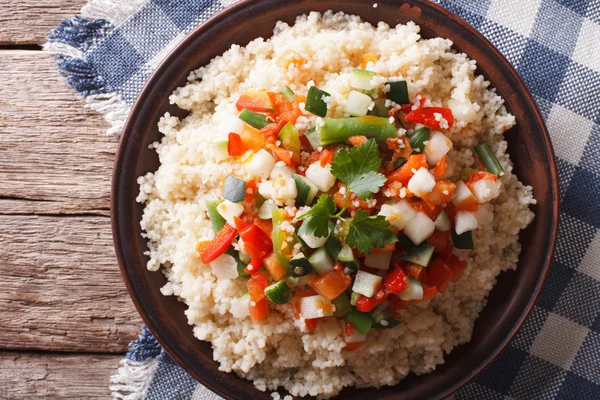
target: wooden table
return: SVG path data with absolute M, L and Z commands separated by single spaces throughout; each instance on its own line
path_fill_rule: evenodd
M 40 50 L 48 31 L 64 19 L 77 13 L 87 0 L 0 0 L 0 274 L 0 398 L 106 398 L 110 396 L 109 378 L 116 370 L 129 342 L 137 336 L 141 321 L 124 287 L 114 254 L 110 227 L 109 204 L 111 173 L 117 141 L 104 135 L 108 126 L 97 113 L 83 108 L 84 104 L 59 75 L 52 56 Z

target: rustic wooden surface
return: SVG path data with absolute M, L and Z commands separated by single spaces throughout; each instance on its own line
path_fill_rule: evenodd
M 105 399 L 111 395 L 106 387 L 109 379 L 119 365 L 120 356 L 108 354 L 98 355 L 47 353 L 0 352 L 0 386 L 2 390 L 0 398 L 5 399 L 23 399 L 44 398 L 77 399 L 85 398 L 90 399 Z
M 51 29 L 55 27 L 62 20 L 68 18 L 78 13 L 88 0 L 0 0 L 0 44 L 18 45 L 29 44 L 40 44 L 44 42 L 45 38 Z
M 107 125 L 95 112 L 84 109 L 84 104 L 59 76 L 52 56 L 38 50 L 49 30 L 61 20 L 78 12 L 86 0 L 0 0 L 0 261 L 0 389 L 0 398 L 20 399 L 43 398 L 109 398 L 108 379 L 115 371 L 128 343 L 136 337 L 141 323 L 122 282 L 112 246 L 109 212 L 110 184 L 113 158 L 117 147 L 117 140 L 104 136 Z

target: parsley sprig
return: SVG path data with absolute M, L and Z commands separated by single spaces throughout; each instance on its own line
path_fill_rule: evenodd
M 326 237 L 329 233 L 329 223 L 331 219 L 337 218 L 346 223 L 348 227 L 346 242 L 350 247 L 357 248 L 361 253 L 370 254 L 373 248 L 381 248 L 387 244 L 395 242 L 397 238 L 389 228 L 389 223 L 384 216 L 370 216 L 368 212 L 358 209 L 353 219 L 341 217 L 347 208 L 350 192 L 354 192 L 361 200 L 367 200 L 373 196 L 385 182 L 385 176 L 377 172 L 381 163 L 376 141 L 372 139 L 357 147 L 353 147 L 350 152 L 344 149 L 339 150 L 331 167 L 331 172 L 346 185 L 346 196 L 343 209 L 338 212 L 334 201 L 331 196 L 324 194 L 320 196 L 316 204 L 307 212 L 299 218 L 305 218 L 302 228 L 304 232 L 309 232 L 318 237 Z

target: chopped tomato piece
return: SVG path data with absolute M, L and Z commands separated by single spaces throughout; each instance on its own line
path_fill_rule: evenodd
M 436 230 L 430 237 L 426 239 L 428 244 L 434 247 L 434 253 L 441 253 L 445 252 L 449 245 L 450 231 L 442 232 Z
M 231 156 L 240 156 L 244 154 L 247 150 L 246 146 L 243 143 L 241 137 L 237 134 L 232 132 L 228 134 L 228 154 Z
M 407 186 L 409 181 L 412 177 L 416 171 L 423 167 L 427 168 L 426 156 L 423 154 L 409 156 L 406 163 L 399 168 L 391 172 L 387 177 L 387 183 L 395 181 L 401 182 L 405 186 Z
M 376 63 L 378 59 L 377 54 L 374 52 L 365 52 L 367 53 L 363 53 L 360 57 L 360 67 L 361 69 L 365 69 L 367 68 L 367 64 L 370 62 Z
M 355 333 L 356 329 L 354 325 L 347 321 L 345 323 L 345 334 L 347 337 L 351 336 Z
M 385 291 L 381 287 L 373 297 L 367 297 L 362 295 L 357 299 L 356 303 L 356 307 L 358 311 L 365 312 L 369 312 L 375 307 L 380 304 L 386 299 L 387 295 Z
M 348 142 L 354 146 L 359 146 L 367 141 L 367 138 L 364 136 L 359 135 L 357 136 L 352 136 L 348 138 Z
M 369 210 L 371 209 L 366 202 L 357 197 L 354 197 L 348 202 L 347 206 L 347 210 L 350 212 L 355 211 L 359 209 L 365 210 Z M 337 189 L 333 194 L 333 198 L 335 203 L 337 207 L 341 209 L 344 207 L 346 195 L 339 192 Z M 338 187 L 345 187 L 344 183 L 338 182 Z
M 264 136 L 267 142 L 274 145 L 277 141 L 278 135 L 281 130 L 287 122 L 283 121 L 278 121 L 280 122 L 270 124 L 260 129 L 260 131 Z
M 350 343 L 347 343 L 343 350 L 352 351 L 357 349 L 361 347 L 363 343 L 364 342 L 354 342 Z
M 395 138 L 386 139 L 386 144 L 388 148 L 394 152 L 392 157 L 392 161 L 394 161 L 401 157 L 407 159 L 412 153 L 412 148 L 410 144 L 410 140 L 405 135 L 401 139 Z
M 266 297 L 263 297 L 260 301 L 250 301 L 249 306 L 250 317 L 253 322 L 257 322 L 263 320 L 268 316 L 269 312 L 268 302 Z
M 257 129 L 247 124 L 244 124 L 240 137 L 245 149 L 249 149 L 256 152 L 263 148 L 264 143 L 265 139 L 263 134 Z
M 275 104 L 271 95 L 265 90 L 253 91 L 249 90 L 242 94 L 236 103 L 236 107 L 239 112 L 245 108 L 249 110 L 254 112 L 269 113 L 276 111 Z
M 311 283 L 312 288 L 320 295 L 327 300 L 332 300 L 337 297 L 349 287 L 352 281 L 351 277 L 342 271 L 334 269 L 314 279 Z
M 473 191 L 473 186 L 477 181 L 485 179 L 495 181 L 498 179 L 497 175 L 484 171 L 476 171 L 471 174 L 467 182 L 466 183 L 467 187 L 472 191 Z
M 383 283 L 384 288 L 390 293 L 397 294 L 403 291 L 408 283 L 409 279 L 401 268 L 397 268 L 391 272 L 384 278 Z
M 442 205 L 435 206 L 431 206 L 433 205 L 427 203 L 423 200 L 415 198 L 411 198 L 407 200 L 409 203 L 415 210 L 420 211 L 427 215 L 430 219 L 434 220 L 437 216 L 442 210 Z
M 431 300 L 431 299 L 437 295 L 438 291 L 437 287 L 435 286 L 431 286 L 433 287 L 424 288 L 423 293 L 423 298 L 417 302 L 423 302 Z
M 450 277 L 451 282 L 456 283 L 461 279 L 468 264 L 467 261 L 461 260 L 451 253 L 449 257 L 446 262 L 446 263 L 452 272 L 451 279 Z
M 437 107 L 423 107 L 411 111 L 406 115 L 405 120 L 409 122 L 422 124 L 431 127 L 438 129 L 449 129 L 453 126 L 454 120 L 451 108 Z M 447 123 L 447 126 L 441 127 L 441 119 L 445 119 Z M 441 118 L 436 120 L 436 114 L 440 114 Z
M 412 304 L 413 304 L 412 301 L 405 301 L 396 296 L 391 295 L 393 296 L 388 296 L 387 301 L 389 302 L 391 310 L 398 310 L 406 308 Z
M 448 286 L 452 272 L 448 266 L 439 258 L 434 258 L 431 262 L 424 275 L 421 280 L 421 282 L 431 286 L 435 286 L 440 293 L 444 293 Z
M 428 206 L 433 209 L 437 206 L 450 201 L 452 199 L 456 186 L 454 183 L 448 180 L 438 180 L 435 184 L 434 188 L 429 192 L 422 197 Z
M 438 178 L 442 178 L 446 175 L 447 167 L 447 159 L 445 155 L 444 157 L 438 161 L 433 170 L 433 173 L 434 177 Z
M 236 226 L 244 243 L 244 249 L 250 256 L 253 259 L 261 260 L 273 250 L 273 244 L 270 236 L 254 224 L 247 224 L 238 217 L 234 217 Z
M 478 210 L 479 204 L 476 198 L 473 196 L 474 197 L 469 197 L 465 199 L 459 203 L 454 205 L 455 211 L 463 210 L 466 211 L 471 211 L 473 212 Z M 455 220 L 453 216 L 451 220 Z
M 315 331 L 318 325 L 320 318 L 316 318 L 312 319 L 305 319 L 305 324 L 306 328 L 309 333 Z
M 267 144 L 267 148 L 273 152 L 273 154 L 278 161 L 282 161 L 286 163 L 289 167 L 294 168 L 296 167 L 296 163 L 293 159 L 293 153 L 289 151 L 275 145 L 271 144 Z
M 404 270 L 407 275 L 416 279 L 419 280 L 421 279 L 425 271 L 425 268 L 419 265 L 413 263 L 409 263 L 403 267 Z
M 265 267 L 271 276 L 275 281 L 278 281 L 287 274 L 286 270 L 280 263 L 275 252 L 270 252 L 272 253 L 263 260 Z
M 229 247 L 230 247 L 233 240 L 237 234 L 237 230 L 226 223 L 213 240 L 200 242 L 196 247 L 201 259 L 204 264 L 207 264 L 214 260 L 226 252 Z

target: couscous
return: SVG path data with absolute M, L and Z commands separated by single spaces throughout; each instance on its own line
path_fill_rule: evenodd
M 373 26 L 352 15 L 315 12 L 298 17 L 294 26 L 279 22 L 270 39 L 256 38 L 245 47 L 235 46 L 189 75 L 189 83 L 174 92 L 169 100 L 190 113 L 184 120 L 166 114 L 158 123 L 164 138 L 153 146 L 161 159 L 158 171 L 139 178 L 139 201 L 146 204 L 141 225 L 148 240 L 148 270 L 163 272 L 168 280 L 161 293 L 176 296 L 188 306 L 186 314 L 197 338 L 211 342 L 220 369 L 251 380 L 259 390 L 285 389 L 294 396 L 332 397 L 345 387 L 394 385 L 409 373 L 424 374 L 432 371 L 454 347 L 471 339 L 472 328 L 500 271 L 515 268 L 520 250 L 517 234 L 534 219 L 528 205 L 535 204 L 531 188 L 523 185 L 513 173 L 503 133 L 517 123 L 493 88 L 476 71 L 476 63 L 452 48 L 452 42 L 444 38 L 422 39 L 417 24 Z

